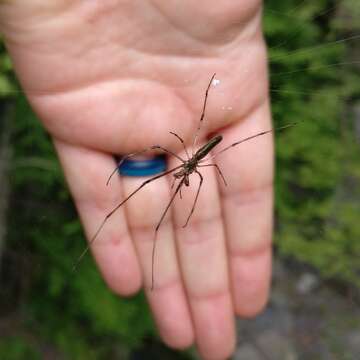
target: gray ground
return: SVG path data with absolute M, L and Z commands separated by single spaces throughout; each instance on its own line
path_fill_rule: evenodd
M 360 307 L 350 297 L 342 295 L 332 287 L 324 283 L 313 273 L 308 270 L 298 271 L 290 271 L 277 261 L 274 267 L 274 275 L 272 293 L 269 305 L 263 313 L 254 320 L 238 320 L 238 348 L 233 360 L 345 360 L 360 359 Z

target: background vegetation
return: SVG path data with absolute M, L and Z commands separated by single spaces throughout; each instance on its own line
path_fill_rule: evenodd
M 276 181 L 277 249 L 281 254 L 312 265 L 324 276 L 359 288 L 360 252 L 360 177 L 359 146 L 355 134 L 356 129 L 351 110 L 355 107 L 360 92 L 358 72 L 359 67 L 339 63 L 351 63 L 360 40 L 335 41 L 353 36 L 354 27 L 347 27 L 342 20 L 341 10 L 360 19 L 360 12 L 355 1 L 343 2 L 341 6 L 332 0 L 300 1 L 267 0 L 265 15 L 265 29 L 270 48 L 273 113 L 276 124 L 303 121 L 297 127 L 277 135 L 277 177 Z M 81 251 L 84 243 L 82 231 L 49 138 L 31 111 L 24 97 L 18 91 L 4 47 L 0 44 L 0 130 L 5 132 L 5 122 L 11 130 L 12 157 L 9 175 L 11 190 L 7 220 L 7 235 L 1 263 L 1 286 L 0 309 L 1 317 L 9 326 L 0 328 L 0 358 L 13 359 L 40 359 L 45 352 L 69 359 L 92 359 L 127 358 L 130 351 L 147 345 L 147 359 L 151 359 L 150 350 L 156 347 L 155 359 L 176 359 L 175 355 L 156 345 L 153 324 L 142 294 L 130 299 L 119 299 L 108 291 L 97 273 L 90 257 L 86 258 L 75 278 L 71 273 L 72 262 Z

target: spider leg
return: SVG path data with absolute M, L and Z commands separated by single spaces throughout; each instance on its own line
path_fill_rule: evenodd
M 223 181 L 225 186 L 227 186 L 227 183 L 224 176 L 223 175 L 222 171 L 221 171 L 219 166 L 216 164 L 207 164 L 205 165 L 196 165 L 199 167 L 205 167 L 212 166 L 216 168 L 220 175 Z
M 171 187 L 171 190 L 174 188 L 177 178 L 174 177 L 174 179 L 172 183 L 170 189 Z M 180 199 L 182 199 L 181 187 L 179 191 Z
M 188 159 L 189 161 L 190 159 L 190 157 L 187 151 L 187 148 L 186 148 L 184 140 L 177 134 L 173 132 L 170 131 L 170 135 L 171 134 L 178 138 L 179 140 L 182 144 L 185 151 L 186 155 Z
M 145 181 L 138 187 L 126 197 L 126 198 L 107 214 L 95 233 L 84 250 L 79 257 L 73 266 L 72 271 L 75 271 L 78 265 L 82 259 L 88 251 L 107 221 L 120 207 L 134 195 L 142 188 L 149 183 L 157 179 L 173 172 L 183 166 L 181 165 L 169 170 L 164 172 Z
M 182 179 L 177 186 L 175 191 L 171 197 L 171 198 L 160 219 L 155 229 L 155 235 L 152 252 L 152 276 L 151 291 L 153 290 L 154 286 L 154 264 L 155 256 L 156 240 L 156 236 L 158 229 L 159 229 L 162 222 L 165 217 L 166 214 L 175 198 L 177 194 L 180 190 L 184 182 L 184 178 L 182 178 Z
M 192 208 L 188 217 L 186 221 L 185 225 L 183 225 L 183 228 L 186 227 L 194 211 L 198 198 L 203 181 L 203 177 L 199 171 L 195 170 L 195 172 L 199 175 L 200 179 L 200 181 L 195 198 Z
M 106 185 L 109 185 L 110 180 L 114 174 L 118 171 L 119 168 L 125 160 L 134 156 L 143 154 L 144 153 L 150 150 L 160 149 L 161 150 L 175 157 L 179 160 L 184 163 L 186 161 L 173 152 L 159 145 L 154 145 L 152 146 L 147 148 L 140 151 L 134 153 L 128 154 L 122 157 L 122 158 L 119 162 L 116 167 L 110 175 L 106 183 Z
M 177 179 L 175 176 L 174 179 L 171 185 L 171 189 L 173 189 L 174 186 Z
M 231 144 L 213 155 L 210 158 L 212 159 L 231 148 L 247 141 L 258 137 L 267 134 L 279 131 L 281 131 L 290 127 L 297 125 L 299 122 L 295 123 L 291 123 L 277 128 L 264 131 L 258 133 L 247 137 L 240 140 L 236 142 Z
M 203 107 L 199 122 L 194 138 L 192 146 L 192 155 L 194 155 L 194 148 L 196 144 L 201 127 L 205 114 L 206 107 L 208 95 L 209 90 L 214 78 L 215 78 L 216 74 L 217 73 L 214 73 L 211 78 L 207 88 L 205 94 L 203 105 Z

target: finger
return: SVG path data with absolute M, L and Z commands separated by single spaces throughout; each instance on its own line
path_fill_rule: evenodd
M 158 179 L 148 184 L 126 204 L 126 213 L 132 236 L 135 242 L 143 274 L 146 294 L 161 336 L 170 347 L 183 348 L 190 346 L 194 339 L 191 318 L 181 281 L 181 277 L 178 265 L 175 246 L 174 235 L 170 212 L 165 217 L 158 231 L 154 231 L 170 200 L 170 191 L 167 176 Z M 127 194 L 142 184 L 148 178 L 128 177 L 123 177 L 124 189 Z M 154 240 L 156 244 L 154 259 L 154 287 L 152 291 L 152 256 Z
M 238 315 L 251 316 L 259 312 L 264 306 L 268 297 L 271 268 L 272 207 L 273 152 L 272 133 L 248 141 L 221 154 L 216 160 L 221 168 L 228 183 L 227 187 L 221 186 L 231 272 L 231 284 L 233 291 L 235 309 Z M 253 113 L 244 121 L 223 132 L 225 146 L 249 136 L 271 128 L 271 124 L 268 104 L 266 103 Z
M 93 150 L 79 147 L 56 140 L 55 145 L 61 162 L 72 194 L 88 239 L 91 239 L 106 216 L 122 199 L 121 184 L 119 178 L 113 180 L 110 186 L 106 186 L 106 180 L 116 165 L 111 156 Z M 140 269 L 132 242 L 125 221 L 124 209 L 120 208 L 114 215 L 110 217 L 96 239 L 91 246 L 91 250 L 103 276 L 109 287 L 121 295 L 129 295 L 139 290 L 142 281 Z
M 229 287 L 224 233 L 221 218 L 221 211 L 216 179 L 213 168 L 205 167 L 200 170 L 204 179 L 195 209 L 186 227 L 183 227 L 192 208 L 199 184 L 199 177 L 196 173 L 190 174 L 190 186 L 182 189 L 182 199 L 176 198 L 174 206 L 174 218 L 179 256 L 183 278 L 188 297 L 195 329 L 196 342 L 199 350 L 203 357 L 218 359 L 227 358 L 233 351 L 235 343 L 235 335 L 231 297 Z

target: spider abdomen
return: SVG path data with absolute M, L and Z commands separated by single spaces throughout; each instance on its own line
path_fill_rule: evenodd
M 221 135 L 217 135 L 212 138 L 195 153 L 194 158 L 198 159 L 196 160 L 198 161 L 202 159 L 217 145 L 222 141 L 223 137 Z

